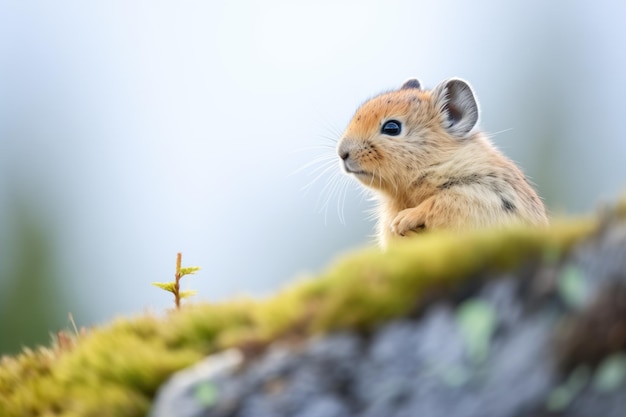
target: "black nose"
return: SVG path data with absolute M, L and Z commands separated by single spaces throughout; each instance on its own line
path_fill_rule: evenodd
M 339 155 L 341 159 L 345 161 L 349 156 L 349 152 L 347 151 L 341 151 Z

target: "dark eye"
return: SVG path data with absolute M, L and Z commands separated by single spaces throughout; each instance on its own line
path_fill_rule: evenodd
M 382 127 L 381 129 L 381 133 L 384 134 L 391 136 L 396 136 L 400 134 L 401 132 L 401 122 L 400 122 L 396 120 L 390 120 L 386 122 L 385 122 Z

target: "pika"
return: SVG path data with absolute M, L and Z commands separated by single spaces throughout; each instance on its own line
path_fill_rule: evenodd
M 378 241 L 384 247 L 393 236 L 404 236 L 411 233 L 437 229 L 463 230 L 519 224 L 546 226 L 548 221 L 544 205 L 520 169 L 494 147 L 485 134 L 476 127 L 479 114 L 477 101 L 470 85 L 462 79 L 452 78 L 444 81 L 431 90 L 424 90 L 417 79 L 409 79 L 397 90 L 383 93 L 365 102 L 356 112 L 337 144 L 337 151 L 345 172 L 354 176 L 365 186 L 374 190 L 378 201 L 377 218 Z

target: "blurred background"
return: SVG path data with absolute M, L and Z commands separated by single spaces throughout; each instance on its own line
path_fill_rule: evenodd
M 626 142 L 623 134 L 626 62 L 626 3 L 614 1 L 354 1 L 320 1 L 301 5 L 292 1 L 105 1 L 0 1 L 0 354 L 16 352 L 23 346 L 49 342 L 51 331 L 69 327 L 68 312 L 72 313 L 78 326 L 91 326 L 117 317 L 151 311 L 159 314 L 174 305 L 169 294 L 149 284 L 172 279 L 177 251 L 183 252 L 183 265 L 201 265 L 202 272 L 184 279 L 182 286 L 200 291 L 194 301 L 213 301 L 236 295 L 266 295 L 298 277 L 319 271 L 344 252 L 370 243 L 374 225 L 365 212 L 372 206 L 356 182 L 340 180 L 338 164 L 324 172 L 324 161 L 334 157 L 334 143 L 360 103 L 380 91 L 397 87 L 408 77 L 417 77 L 428 87 L 455 75 L 470 80 L 481 104 L 481 124 L 501 150 L 517 162 L 534 181 L 553 215 L 589 212 L 601 202 L 613 200 L 626 189 Z

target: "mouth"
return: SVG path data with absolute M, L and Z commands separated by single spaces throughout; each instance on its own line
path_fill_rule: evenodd
M 357 177 L 371 177 L 371 174 L 365 171 L 347 171 L 348 173 L 353 175 Z
M 361 170 L 355 170 L 347 169 L 346 167 L 345 172 L 348 174 L 354 175 L 355 177 L 363 179 L 366 178 L 370 178 L 373 176 L 369 172 Z
M 351 167 L 349 161 L 350 160 L 344 160 L 343 163 L 343 168 L 346 173 L 354 175 L 358 177 L 359 176 L 372 176 L 369 172 Z

